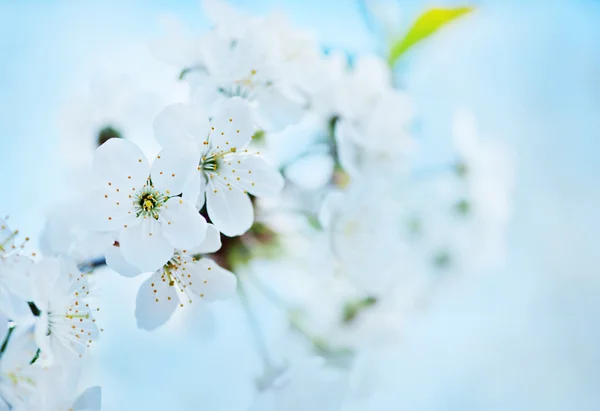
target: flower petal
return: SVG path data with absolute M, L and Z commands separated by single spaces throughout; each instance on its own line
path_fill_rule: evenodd
M 84 221 L 88 229 L 95 231 L 117 231 L 130 224 L 135 220 L 135 215 L 133 211 L 132 199 L 128 197 L 130 192 L 126 192 L 120 189 L 114 189 L 103 188 L 101 189 L 92 191 L 87 197 L 84 205 L 86 217 Z
M 123 192 L 132 190 L 132 188 L 139 188 L 145 183 L 149 175 L 150 170 L 148 161 L 139 147 L 129 141 L 118 138 L 114 138 L 109 140 L 97 149 L 94 155 L 93 166 L 94 173 L 97 181 L 101 187 L 110 187 L 113 189 L 119 188 Z
M 347 172 L 352 175 L 360 175 L 360 166 L 363 162 L 362 153 L 354 142 L 361 139 L 361 135 L 354 125 L 349 122 L 342 119 L 336 123 L 334 134 L 338 149 L 338 155 L 341 166 Z
M 144 218 L 141 222 L 123 229 L 120 235 L 119 240 L 121 251 L 126 261 L 135 267 L 139 268 L 142 272 L 155 271 L 161 268 L 172 256 L 174 252 L 174 248 L 163 235 L 161 226 L 158 222 L 151 218 Z
M 207 224 L 205 219 L 191 203 L 178 197 L 175 197 L 168 200 L 165 205 L 165 209 L 161 215 L 161 220 L 164 216 L 163 227 L 163 234 L 173 247 L 181 249 L 190 249 L 199 245 L 205 239 L 207 228 Z
M 217 229 L 227 236 L 231 237 L 241 235 L 251 228 L 254 218 L 253 206 L 248 195 L 242 191 L 228 187 L 218 181 L 214 181 L 210 180 L 208 188 L 206 192 L 207 210 L 211 221 Z
M 184 186 L 196 171 L 200 160 L 200 154 L 195 145 L 189 143 L 178 147 L 172 147 L 164 149 L 159 153 L 152 166 L 151 173 L 152 183 L 156 189 L 169 195 L 177 195 L 182 193 Z
M 97 386 L 93 386 L 86 389 L 77 399 L 74 404 L 72 408 L 73 411 L 101 411 L 101 401 L 102 393 L 101 388 Z
M 222 163 L 221 174 L 243 191 L 244 190 L 258 197 L 269 197 L 276 196 L 282 189 L 284 185 L 284 179 L 278 171 L 259 156 L 254 154 L 245 154 L 237 156 L 230 156 L 231 161 Z
M 112 245 L 107 248 L 105 253 L 105 257 L 107 266 L 118 273 L 126 277 L 134 277 L 144 272 L 132 265 L 124 258 L 119 246 Z
M 190 255 L 214 253 L 220 249 L 222 244 L 221 243 L 220 232 L 215 226 L 211 224 L 207 224 L 207 229 L 205 238 L 203 242 L 198 246 L 189 251 Z
M 205 200 L 205 181 L 206 179 L 203 172 L 198 171 L 198 172 L 193 173 L 191 177 L 183 187 L 182 198 L 186 200 L 195 205 L 198 210 L 201 210 L 204 204 Z
M 1 283 L 0 284 L 0 311 L 15 321 L 18 320 L 25 320 L 31 317 L 31 312 L 26 301 L 18 296 L 11 290 Z
M 43 311 L 39 316 L 35 318 L 35 325 L 34 332 L 36 343 L 40 349 L 44 354 L 45 359 L 44 360 L 45 365 L 53 365 L 55 358 L 50 335 L 48 334 L 49 326 L 49 319 L 47 313 Z
M 197 144 L 201 144 L 205 141 L 209 131 L 209 125 L 208 114 L 198 105 L 189 105 L 178 103 L 166 107 L 154 120 L 154 127 L 156 139 L 163 148 L 175 146 L 192 142 Z
M 173 313 L 179 303 L 179 299 L 175 287 L 170 285 L 162 280 L 160 272 L 156 272 L 147 280 L 142 284 L 138 292 L 136 303 L 136 310 L 135 312 L 138 328 L 151 331 L 166 323 Z
M 219 106 L 214 117 L 211 122 L 210 140 L 211 146 L 219 150 L 228 151 L 233 148 L 239 149 L 244 146 L 251 140 L 254 133 L 254 129 L 251 110 L 246 101 L 238 97 L 234 97 L 223 102 Z
M 234 274 L 218 265 L 212 260 L 208 258 L 200 258 L 192 267 L 188 267 L 190 271 L 187 273 L 191 275 L 191 280 L 188 286 L 197 295 L 206 300 L 211 301 L 229 298 L 235 294 L 237 283 L 237 279 Z
M 344 194 L 340 191 L 333 191 L 326 196 L 322 202 L 321 207 L 318 213 L 318 219 L 319 223 L 323 228 L 328 229 L 330 228 L 335 217 L 338 213 L 345 200 Z
M 300 121 L 306 110 L 304 108 L 302 103 L 284 94 L 278 89 L 274 87 L 269 87 L 259 92 L 256 98 L 259 104 L 256 110 L 257 123 L 260 128 L 268 132 L 275 132 L 280 131 L 288 126 L 296 124 Z

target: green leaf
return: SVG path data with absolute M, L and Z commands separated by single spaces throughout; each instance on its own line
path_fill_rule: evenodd
M 427 38 L 444 26 L 454 20 L 473 11 L 474 7 L 460 7 L 458 8 L 433 8 L 426 11 L 416 20 L 405 36 L 394 43 L 391 48 L 388 60 L 390 66 L 396 63 L 402 55 L 416 44 Z
M 369 296 L 367 297 L 347 302 L 343 308 L 342 319 L 343 323 L 351 323 L 357 317 L 359 313 L 372 306 L 376 304 L 377 300 L 375 297 Z

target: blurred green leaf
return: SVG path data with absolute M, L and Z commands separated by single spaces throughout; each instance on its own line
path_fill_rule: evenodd
M 416 44 L 427 38 L 444 26 L 454 20 L 473 11 L 474 7 L 459 7 L 457 8 L 433 8 L 426 11 L 416 20 L 405 36 L 392 44 L 388 61 L 390 66 L 396 63 L 399 58 L 407 51 Z
M 346 303 L 343 309 L 342 318 L 343 323 L 349 323 L 353 321 L 357 317 L 359 313 L 372 306 L 376 304 L 377 300 L 375 297 L 369 296 L 368 297 L 352 301 Z

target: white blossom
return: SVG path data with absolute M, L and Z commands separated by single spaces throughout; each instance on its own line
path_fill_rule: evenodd
M 94 169 L 99 187 L 90 196 L 90 208 L 93 228 L 100 231 L 115 231 L 119 233 L 118 240 L 124 256 L 129 263 L 145 271 L 155 270 L 164 265 L 172 256 L 175 248 L 191 248 L 198 245 L 204 238 L 206 230 L 206 222 L 191 203 L 179 196 L 194 167 L 184 153 L 168 150 L 161 151 L 151 169 L 146 158 L 136 145 L 120 139 L 112 139 L 97 149 L 94 161 Z
M 222 233 L 228 236 L 243 235 L 251 226 L 254 219 L 253 207 L 248 193 L 258 197 L 276 196 L 283 186 L 283 180 L 280 174 L 273 168 L 255 151 L 248 146 L 254 135 L 254 129 L 248 107 L 242 99 L 234 97 L 221 104 L 215 115 L 209 122 L 198 107 L 182 105 L 173 105 L 166 108 L 155 120 L 155 129 L 157 138 L 163 147 L 177 147 L 186 146 L 188 152 L 195 153 L 197 166 L 195 172 L 184 188 L 184 198 L 188 198 L 196 204 L 199 209 L 203 206 L 206 198 L 206 208 L 211 221 Z
M 12 231 L 5 220 L 0 218 L 0 311 L 13 319 L 26 317 L 31 314 L 27 305 L 27 301 L 31 299 L 31 287 L 29 273 L 32 262 L 29 258 L 18 253 L 23 249 L 24 243 L 20 245 L 15 242 L 19 231 Z
M 158 58 L 170 64 L 180 64 L 184 61 L 184 77 L 191 85 L 195 100 L 205 107 L 210 107 L 232 97 L 239 97 L 247 100 L 252 109 L 253 122 L 265 130 L 279 130 L 300 120 L 304 113 L 305 99 L 300 90 L 288 81 L 284 74 L 287 70 L 286 56 L 281 52 L 286 49 L 278 45 L 281 29 L 286 26 L 270 24 L 271 19 L 259 19 L 250 17 L 235 11 L 222 2 L 211 1 L 206 3 L 207 9 L 215 24 L 215 29 L 199 38 L 193 40 L 180 33 L 169 40 L 161 40 L 153 44 L 153 51 Z M 176 30 L 171 24 L 171 31 Z
M 114 242 L 113 233 L 96 232 L 88 229 L 85 219 L 87 216 L 83 211 L 82 200 L 59 204 L 48 213 L 45 227 L 40 239 L 40 249 L 45 256 L 63 256 L 74 260 L 81 263 L 102 257 L 106 247 Z
M 27 403 L 34 393 L 36 386 L 36 382 L 39 377 L 40 369 L 31 367 L 30 363 L 36 354 L 37 348 L 33 334 L 26 326 L 13 332 L 5 351 L 1 354 L 0 363 L 0 410 L 4 411 L 6 410 L 17 409 Z
M 205 255 L 217 251 L 221 245 L 219 231 L 209 223 L 205 240 L 195 249 L 176 250 L 172 258 L 161 268 L 153 273 L 140 287 L 136 302 L 136 315 L 138 328 L 152 330 L 164 324 L 178 307 L 198 299 L 208 301 L 213 301 L 230 297 L 235 293 L 236 283 L 236 277 L 230 272 L 222 268 Z M 141 273 L 125 261 L 118 247 L 111 247 L 107 253 L 107 262 L 110 267 L 124 276 L 131 277 Z
M 384 61 L 372 56 L 363 56 L 357 60 L 354 67 L 345 76 L 341 84 L 338 110 L 339 118 L 336 123 L 335 134 L 340 161 L 345 170 L 352 175 L 357 175 L 374 170 L 386 173 L 395 172 L 404 162 L 402 157 L 414 151 L 415 144 L 411 136 L 410 129 L 414 114 L 411 100 L 407 93 L 393 88 L 391 84 L 391 74 Z
M 42 357 L 47 364 L 57 363 L 63 364 L 69 361 L 72 356 L 81 357 L 88 346 L 100 336 L 93 314 L 96 308 L 90 305 L 91 286 L 87 276 L 79 271 L 74 262 L 60 258 L 46 258 L 35 265 L 33 270 L 34 290 L 34 302 L 40 313 L 36 320 L 35 334 L 37 343 L 42 352 Z

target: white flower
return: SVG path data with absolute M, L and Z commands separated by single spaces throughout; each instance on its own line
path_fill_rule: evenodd
M 94 150 L 98 147 L 99 133 L 106 128 L 111 128 L 127 139 L 139 145 L 146 153 L 156 153 L 157 146 L 151 137 L 151 123 L 147 120 L 153 117 L 168 103 L 186 100 L 189 92 L 187 85 L 177 80 L 176 70 L 157 61 L 148 49 L 146 42 L 125 38 L 110 46 L 109 51 L 94 50 L 94 61 L 86 60 L 89 70 L 78 68 L 83 75 L 94 73 L 88 78 L 81 78 L 89 87 L 75 94 L 67 90 L 62 105 L 58 109 L 58 141 L 61 158 L 61 169 L 65 169 L 64 179 L 80 188 L 87 188 L 89 179 Z
M 31 286 L 29 276 L 29 269 L 33 262 L 28 258 L 17 253 L 23 248 L 24 244 L 18 245 L 14 242 L 18 232 L 10 230 L 5 220 L 0 218 L 0 312 L 2 312 L 14 320 L 30 316 L 30 311 L 26 301 L 31 301 Z
M 328 122 L 317 116 L 307 115 L 301 122 L 276 133 L 266 133 L 266 143 L 270 154 L 287 179 L 303 189 L 308 190 L 315 190 L 325 187 L 331 180 L 335 165 L 330 146 L 332 142 L 328 134 Z
M 254 219 L 253 207 L 248 193 L 258 197 L 274 196 L 282 189 L 284 182 L 280 174 L 260 157 L 259 153 L 246 148 L 253 137 L 254 130 L 248 106 L 242 99 L 234 97 L 221 104 L 214 117 L 208 123 L 199 108 L 179 104 L 167 107 L 155 120 L 155 130 L 157 138 L 163 147 L 174 147 L 193 144 L 197 160 L 197 171 L 184 189 L 184 197 L 196 202 L 198 209 L 202 207 L 206 198 L 207 211 L 211 221 L 222 233 L 228 236 L 243 235 L 251 226 Z
M 94 232 L 86 228 L 85 215 L 82 211 L 82 207 L 81 201 L 62 204 L 54 208 L 48 213 L 44 230 L 40 239 L 40 246 L 42 253 L 46 256 L 64 256 L 72 259 L 78 262 L 85 262 L 102 257 L 107 246 L 114 242 L 113 236 L 109 233 Z
M 37 348 L 33 334 L 26 328 L 20 328 L 13 332 L 5 351 L 1 354 L 0 363 L 0 410 L 4 411 L 17 410 L 29 400 L 34 393 L 36 386 L 36 382 L 39 376 L 40 369 L 31 367 L 30 363 L 36 354 Z
M 98 338 L 99 332 L 93 317 L 93 308 L 89 306 L 90 285 L 86 276 L 78 270 L 74 262 L 60 258 L 47 258 L 36 264 L 33 270 L 34 288 L 34 302 L 40 313 L 36 320 L 35 334 L 37 343 L 42 352 L 42 358 L 46 364 L 58 363 L 63 364 L 69 359 L 74 357 L 81 357 L 89 345 Z
M 77 383 L 77 378 L 73 378 L 65 377 L 63 367 L 55 366 L 53 367 L 46 367 L 38 371 L 38 377 L 36 381 L 35 391 L 25 404 L 19 407 L 14 411 L 100 411 L 101 407 L 101 391 L 100 387 L 90 387 L 78 396 L 76 391 Z
M 508 146 L 497 139 L 489 138 L 482 138 L 478 132 L 476 119 L 472 112 L 462 108 L 455 115 L 453 125 L 453 140 L 465 170 L 465 177 L 470 196 L 477 210 L 487 214 L 488 218 L 505 226 L 510 216 L 510 196 L 514 183 L 514 162 L 513 155 Z
M 253 19 L 238 13 L 233 13 L 230 8 L 217 2 L 210 2 L 209 7 L 217 26 L 215 30 L 205 35 L 197 41 L 190 41 L 184 36 L 177 36 L 171 41 L 161 41 L 154 44 L 153 51 L 158 58 L 171 64 L 186 61 L 184 78 L 190 83 L 195 98 L 204 106 L 209 107 L 226 99 L 236 96 L 247 100 L 252 106 L 253 121 L 265 130 L 279 130 L 298 121 L 304 113 L 304 98 L 290 82 L 283 78 L 285 73 L 284 58 L 278 45 L 277 32 L 272 31 L 263 19 Z M 232 19 L 240 23 L 231 25 Z
M 203 71 L 197 70 L 190 72 L 187 78 L 193 88 L 195 97 L 206 107 L 232 97 L 240 97 L 251 103 L 254 124 L 265 130 L 272 131 L 280 130 L 299 121 L 304 112 L 302 98 L 294 88 L 280 80 L 276 70 L 277 62 L 273 62 L 269 52 L 270 48 L 265 33 L 254 33 L 254 35 L 233 42 L 216 34 L 206 36 L 203 46 L 207 56 L 204 62 Z
M 379 294 L 387 289 L 404 274 L 405 267 L 393 262 L 404 260 L 407 250 L 402 237 L 400 214 L 401 205 L 391 194 L 392 188 L 380 181 L 377 183 L 368 179 L 362 180 L 355 179 L 343 192 L 332 192 L 325 199 L 318 218 L 328 237 L 332 255 L 336 264 L 336 271 L 351 278 L 359 287 L 369 293 Z
M 59 364 L 51 366 L 39 366 L 39 358 L 34 364 L 28 365 L 30 372 L 34 373 L 35 379 L 30 379 L 34 388 L 29 396 L 21 403 L 13 405 L 14 411 L 100 411 L 101 403 L 101 388 L 92 386 L 79 395 L 77 389 L 79 382 L 81 371 L 79 367 L 72 367 L 65 364 Z
M 131 264 L 143 271 L 152 271 L 158 269 L 171 259 L 175 248 L 191 248 L 198 245 L 204 238 L 206 230 L 206 222 L 192 204 L 178 196 L 193 170 L 194 165 L 185 153 L 167 150 L 161 151 L 151 168 L 141 150 L 132 143 L 119 139 L 112 139 L 97 149 L 94 160 L 94 169 L 100 188 L 90 196 L 92 220 L 93 227 L 100 231 L 119 231 L 118 240 L 125 259 Z
M 463 201 L 467 201 L 470 220 L 471 241 L 466 253 L 474 255 L 466 257 L 474 261 L 479 259 L 480 264 L 487 265 L 499 263 L 503 260 L 505 254 L 506 240 L 506 231 L 511 215 L 512 207 L 511 200 L 514 183 L 514 163 L 513 154 L 506 143 L 490 136 L 481 136 L 478 131 L 476 119 L 472 112 L 462 108 L 455 115 L 453 125 L 453 140 L 459 155 L 464 175 Z M 474 249 L 478 250 L 475 254 Z
M 136 311 L 137 324 L 140 329 L 153 330 L 167 322 L 179 304 L 182 308 L 185 303 L 191 303 L 198 298 L 208 301 L 212 301 L 230 297 L 235 293 L 237 278 L 230 272 L 220 267 L 212 260 L 204 256 L 204 254 L 216 252 L 221 246 L 219 231 L 213 226 L 209 224 L 204 242 L 194 249 L 176 250 L 172 258 L 161 268 L 152 274 L 141 286 L 137 296 Z M 123 275 L 128 277 L 137 276 L 141 272 L 128 264 L 121 254 L 119 247 L 114 246 L 109 249 L 106 255 L 108 266 Z
M 414 114 L 411 101 L 407 94 L 392 88 L 389 69 L 383 60 L 370 56 L 365 56 L 358 59 L 354 67 L 344 78 L 340 86 L 338 105 L 339 118 L 336 124 L 335 135 L 338 146 L 338 156 L 343 167 L 352 175 L 360 175 L 366 170 L 385 170 L 394 169 L 403 164 L 398 157 L 411 152 L 415 146 L 410 134 L 410 127 Z

